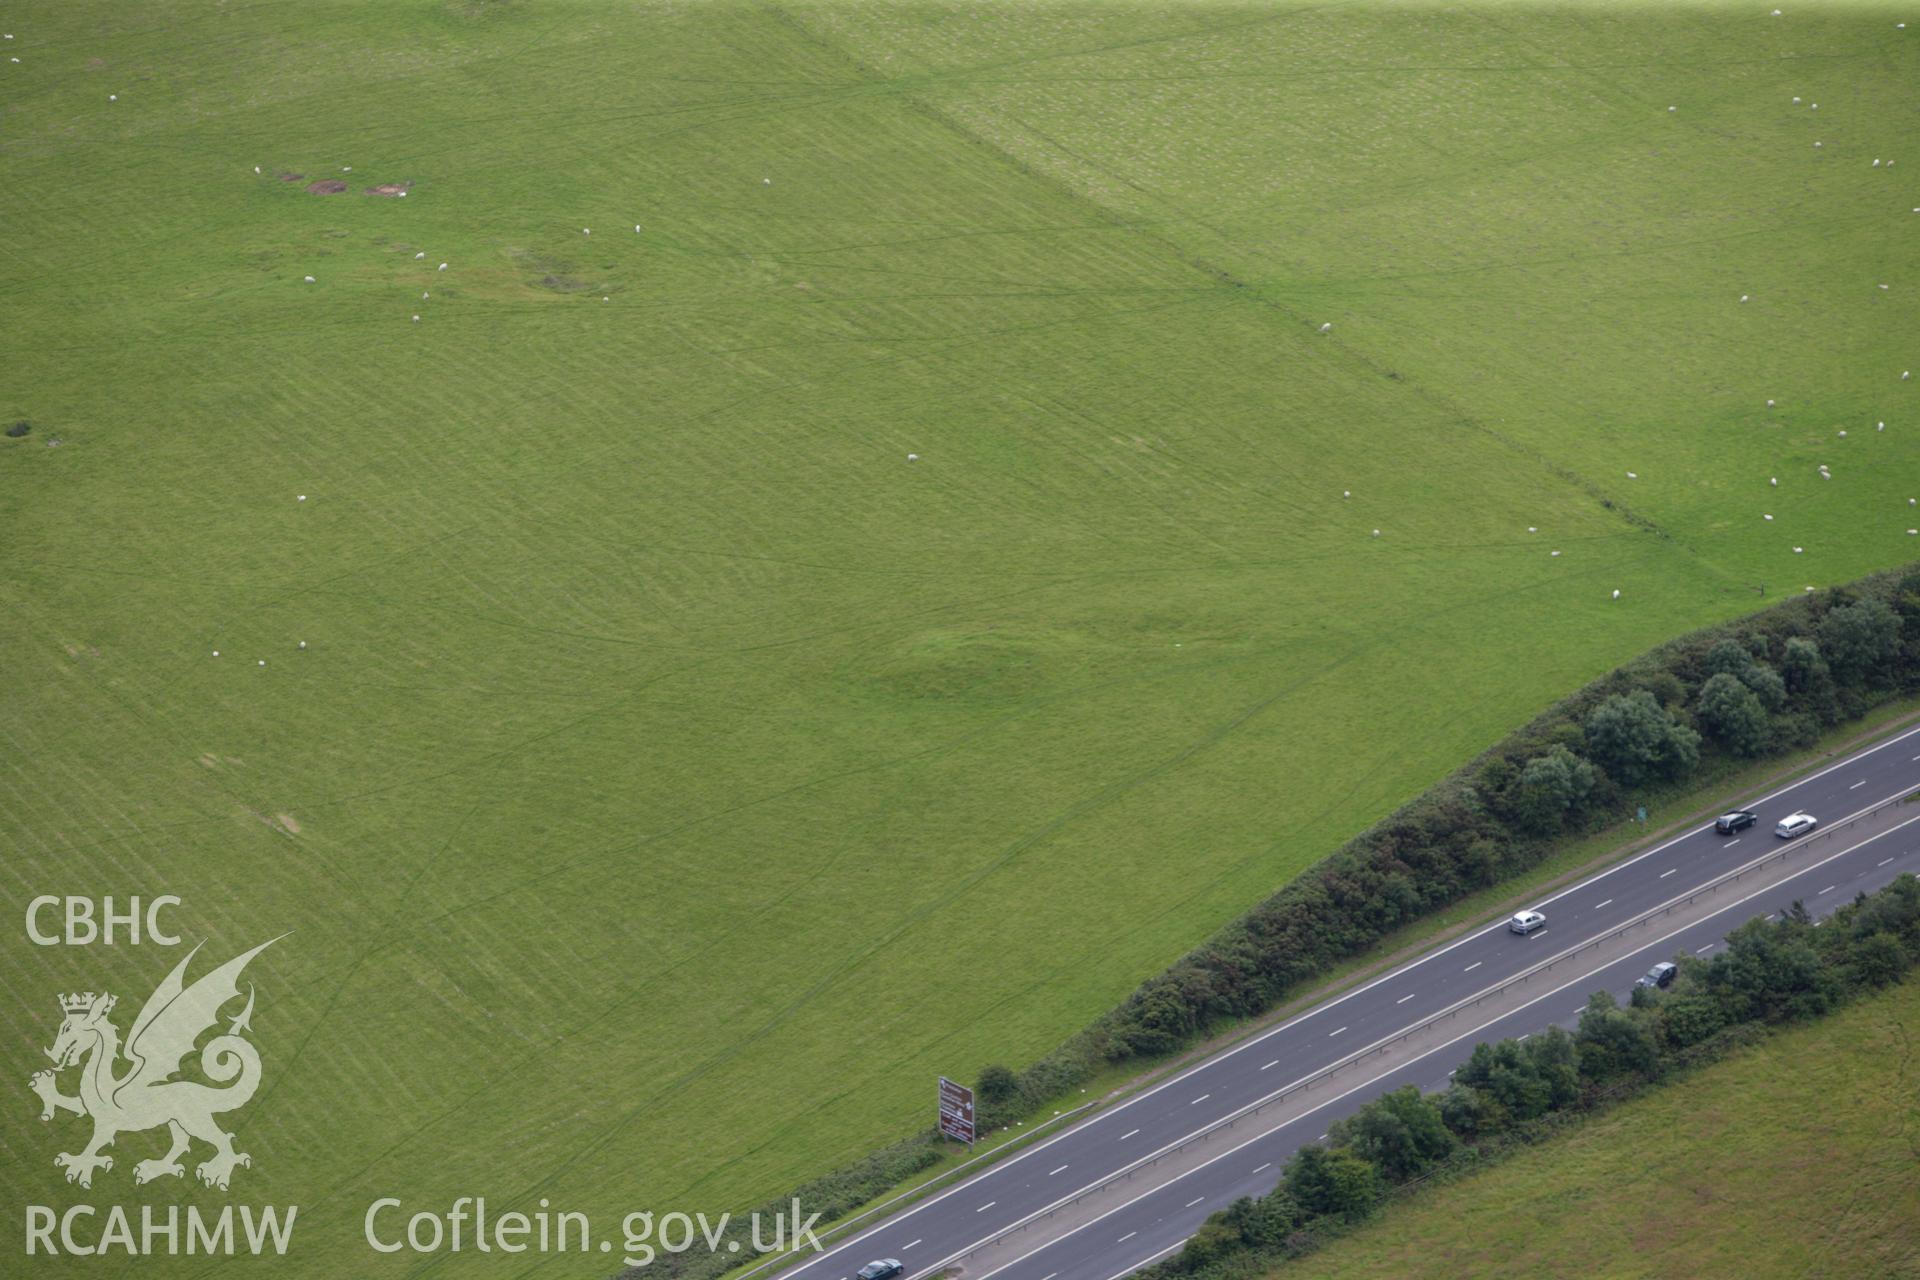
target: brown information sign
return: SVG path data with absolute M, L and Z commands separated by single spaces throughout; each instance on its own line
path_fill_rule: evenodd
M 972 1145 L 975 1139 L 974 1093 L 970 1089 L 941 1076 L 939 1080 L 939 1131 L 943 1136 Z

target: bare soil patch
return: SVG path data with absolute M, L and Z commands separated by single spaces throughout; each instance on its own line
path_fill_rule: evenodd
M 334 179 L 320 180 L 309 183 L 306 189 L 309 193 L 319 195 L 328 195 L 344 193 L 348 188 L 346 182 Z
M 284 182 L 294 182 L 302 180 L 305 174 L 287 171 L 283 171 L 277 175 L 278 179 Z
M 365 194 L 374 196 L 391 197 L 404 196 L 412 184 L 410 180 L 402 183 L 391 183 L 372 186 L 365 188 Z

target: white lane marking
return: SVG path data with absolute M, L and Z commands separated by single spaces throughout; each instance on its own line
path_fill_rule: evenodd
M 1329 1039 L 1345 1032 L 1348 1028 L 1347 1026 L 1343 1026 L 1329 1033 Z
M 1718 944 L 1710 943 L 1705 946 L 1695 949 L 1695 955 L 1702 954 L 1711 949 Z
M 1208 1094 L 1204 1094 L 1192 1100 L 1188 1105 L 1195 1105 L 1206 1100 L 1212 1096 L 1209 1092 Z
M 991 1271 L 985 1273 L 973 1280 L 990 1280 L 1008 1267 L 1015 1265 L 1041 1250 L 1064 1241 L 1089 1226 L 1129 1207 L 1145 1196 L 1155 1194 L 1166 1186 L 1192 1175 L 1268 1136 L 1276 1130 L 1326 1108 L 1354 1093 L 1378 1083 L 1378 1077 L 1365 1081 L 1322 1101 L 1301 1115 L 1263 1134 L 1256 1134 L 1207 1161 L 1173 1177 L 1169 1182 L 1142 1192 L 1137 1196 L 1087 1222 Z M 1736 910 L 1747 902 L 1762 894 L 1777 890 L 1781 885 L 1804 876 L 1834 860 L 1845 856 L 1883 837 L 1920 821 L 1918 816 L 1841 850 L 1775 884 L 1761 888 L 1729 904 L 1708 916 L 1708 920 L 1716 919 Z M 1447 1049 L 1463 1040 L 1476 1035 L 1496 1023 L 1520 1013 L 1574 985 L 1588 980 L 1597 969 L 1585 974 L 1578 975 L 1518 1007 L 1495 1016 L 1478 1025 L 1464 1030 L 1457 1036 L 1420 1054 L 1406 1065 L 1421 1061 Z M 1679 926 L 1664 935 L 1648 941 L 1639 951 L 1643 953 L 1701 922 Z M 1047 1211 L 1044 1207 L 1030 1217 L 1037 1218 Z M 1128 1272 L 1123 1272 L 1109 1280 L 1121 1280 Z M 1176 1244 L 1160 1252 L 1165 1254 L 1180 1246 Z M 1575 1011 L 1584 1012 L 1584 1005 Z M 1320 1141 L 1328 1136 L 1323 1134 Z
M 902 1245 L 903 1250 L 913 1248 L 924 1241 L 921 1239 L 917 1239 L 903 1246 Z
M 1396 1001 L 1396 1004 L 1403 1004 L 1414 998 L 1414 994 L 1410 993 Z
M 976 1209 L 976 1213 L 983 1212 L 997 1204 L 997 1201 L 990 1201 Z
M 1064 1164 L 1052 1170 L 1051 1170 L 1047 1176 L 1053 1176 L 1071 1166 Z
M 1837 885 L 1829 885 L 1818 892 L 1817 896 L 1822 896 L 1827 893 L 1832 891 Z
M 1482 961 L 1477 961 L 1467 967 L 1462 972 L 1470 972 L 1479 967 L 1485 962 Z
M 1121 1280 L 1159 1260 L 1163 1257 L 1184 1247 L 1186 1241 L 1183 1239 L 1127 1266 L 1106 1280 Z M 1053 1272 L 1042 1280 L 1052 1280 L 1059 1272 Z
M 1183 1207 L 1190 1208 L 1202 1202 L 1205 1198 L 1203 1195 L 1190 1201 Z
M 1660 874 L 1659 878 L 1666 878 L 1676 873 L 1680 868 L 1676 867 Z
M 1137 1230 L 1128 1233 L 1124 1236 L 1120 1237 L 1116 1243 L 1123 1243 L 1138 1234 Z
M 1612 904 L 1614 900 L 1613 898 L 1609 898 L 1598 904 L 1594 909 L 1599 910 L 1604 908 Z
M 1267 1063 L 1260 1068 L 1262 1072 L 1278 1064 L 1280 1060 L 1276 1059 Z
M 1883 860 L 1877 864 L 1877 867 L 1884 867 L 1890 864 L 1894 859 L 1890 857 L 1890 858 Z
M 1262 1172 L 1271 1167 L 1271 1162 L 1268 1162 L 1254 1169 L 1252 1172 L 1256 1174 Z
M 1743 837 L 1738 837 L 1727 842 L 1723 847 L 1730 847 L 1739 843 L 1740 843 Z
M 1515 1043 L 1521 1042 L 1530 1037 L 1531 1032 L 1520 1036 Z
M 1390 979 L 1402 977 L 1411 970 L 1432 959 L 1445 954 L 1460 945 L 1486 933 L 1496 932 L 1506 927 L 1504 922 L 1495 922 L 1477 933 L 1466 935 L 1450 944 L 1415 960 L 1401 970 L 1385 974 L 1339 997 L 1303 1014 L 1298 1018 L 1275 1027 L 1259 1036 L 1235 1046 L 1216 1056 L 1198 1063 L 1176 1076 L 1123 1102 L 1111 1110 L 1093 1117 L 1083 1126 L 1067 1130 L 999 1164 L 990 1167 L 981 1177 L 989 1176 L 994 1173 L 1008 1168 L 1059 1140 L 1067 1133 L 1083 1132 L 1085 1128 L 1119 1112 L 1155 1094 L 1172 1084 L 1188 1076 L 1227 1059 L 1251 1046 L 1295 1027 L 1306 1018 L 1342 1003 Z M 979 1179 L 975 1178 L 959 1183 L 954 1187 L 922 1201 L 890 1219 L 886 1219 L 840 1243 L 838 1247 L 821 1251 L 805 1262 L 778 1275 L 775 1280 L 791 1280 L 821 1260 L 839 1255 L 842 1251 L 850 1249 L 861 1241 L 885 1227 L 893 1226 L 906 1217 L 927 1208 L 964 1189 L 974 1189 Z M 1798 787 L 1802 786 L 1840 768 L 1857 762 L 1875 754 L 1882 749 L 1920 734 L 1920 726 L 1888 740 L 1854 758 L 1830 766 L 1755 801 L 1756 805 L 1764 803 Z M 1589 884 L 1632 866 L 1648 857 L 1667 849 L 1692 835 L 1705 831 L 1705 826 L 1686 832 L 1641 854 L 1613 866 L 1593 877 Z M 1884 835 L 1902 829 L 1920 819 L 1916 818 L 1903 822 L 1888 830 L 1837 852 L 1788 878 L 1788 880 L 1795 879 L 1837 858 L 1845 856 L 1865 844 L 1870 843 Z M 969 1244 L 959 1251 L 933 1265 L 935 1269 L 956 1258 L 975 1245 Z M 1543 901 L 1542 906 L 1586 885 L 1576 885 Z M 1740 906 L 1767 890 L 1758 890 L 1736 901 L 1731 907 Z M 1181 1246 L 1177 1243 L 1145 1260 L 1150 1261 Z M 1038 1217 L 1050 1208 L 1057 1208 L 1058 1204 L 1051 1206 L 1046 1206 L 1022 1222 Z M 1681 931 L 1677 929 L 1671 933 L 1655 940 L 1647 945 L 1651 946 L 1663 941 Z M 1495 1019 L 1462 1034 L 1470 1035 L 1499 1020 Z M 1003 1266 L 973 1280 L 990 1280 Z M 1546 993 L 1543 999 L 1572 984 L 1570 982 Z M 1172 1146 L 1189 1139 L 1192 1135 L 1175 1140 Z M 1070 1199 L 1081 1192 L 1069 1192 L 1066 1199 Z M 1129 1273 L 1124 1271 L 1112 1279 L 1116 1280 Z M 1546 932 L 1545 928 L 1536 931 L 1534 936 Z M 1575 1010 L 1576 1015 L 1584 1011 L 1583 1007 Z M 1021 1261 L 1029 1254 L 1013 1260 L 1016 1262 Z M 1457 1043 L 1459 1036 L 1447 1044 Z M 1344 1093 L 1337 1096 L 1335 1100 L 1348 1095 Z M 1583 981 L 1586 975 L 1573 981 Z M 1888 801 L 1898 797 L 1889 795 Z M 1283 1086 L 1281 1092 L 1288 1088 L 1293 1086 Z M 1136 1128 L 1128 1136 L 1138 1132 Z M 1150 1155 L 1140 1159 L 1152 1159 Z M 1769 888 L 1778 888 L 1777 884 Z M 1136 1265 L 1145 1265 L 1145 1261 Z
M 1195 1073 L 1207 1069 L 1267 1039 L 1294 1029 L 1299 1023 L 1358 996 L 1387 981 L 1404 977 L 1406 973 L 1476 938 L 1506 928 L 1504 921 L 1497 921 L 1422 956 L 1398 970 L 1391 971 L 1221 1053 L 1196 1063 L 1182 1072 L 1073 1127 L 988 1168 L 981 1177 L 1003 1171 L 1043 1150 L 1068 1134 L 1081 1132 L 1114 1116 Z M 779 1274 L 778 1280 L 790 1280 L 818 1263 L 852 1247 L 869 1236 L 962 1191 L 972 1190 L 979 1179 L 967 1179 L 861 1231 L 832 1248 L 820 1251 L 797 1266 Z M 1920 735 L 1920 726 L 1894 736 L 1862 752 L 1788 784 L 1751 802 L 1756 808 L 1842 768 L 1858 764 L 1891 747 Z M 1536 904 L 1542 906 L 1584 889 L 1710 829 L 1710 824 L 1689 830 L 1613 866 Z M 1154 1257 L 1171 1251 L 1177 1244 Z
M 1140 1130 L 1136 1128 L 1122 1135 L 1119 1140 L 1125 1140 L 1137 1134 Z
M 1858 789 L 1866 784 L 1866 780 L 1863 780 L 1854 784 L 1847 789 L 1851 790 Z

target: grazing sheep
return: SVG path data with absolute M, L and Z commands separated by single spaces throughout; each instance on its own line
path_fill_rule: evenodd
M 315 283 L 317 282 L 315 277 L 311 275 L 304 276 L 304 282 L 309 283 Z
M 916 453 L 910 453 L 906 456 L 906 460 L 911 463 L 919 461 L 919 455 Z
M 1612 598 L 1616 600 L 1620 598 L 1621 593 L 1619 589 L 1614 589 L 1612 592 Z
M 1381 531 L 1377 528 L 1372 530 L 1372 536 L 1376 538 L 1381 536 Z
M 1330 332 L 1333 326 L 1330 322 L 1321 324 L 1318 331 L 1322 333 Z
M 1770 514 L 1763 514 L 1763 520 L 1770 522 L 1773 520 L 1773 516 Z

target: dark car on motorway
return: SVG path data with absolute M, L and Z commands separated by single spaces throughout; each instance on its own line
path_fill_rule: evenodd
M 905 1269 L 899 1260 L 888 1258 L 874 1260 L 859 1269 L 856 1275 L 858 1280 L 890 1280 L 901 1275 Z
M 1677 966 L 1670 962 L 1662 962 L 1653 966 L 1648 973 L 1635 981 L 1637 986 L 1650 988 L 1663 989 L 1670 985 L 1677 973 Z
M 1721 834 L 1732 834 L 1755 825 L 1758 820 L 1758 815 L 1750 811 L 1734 811 L 1717 817 L 1714 829 Z

